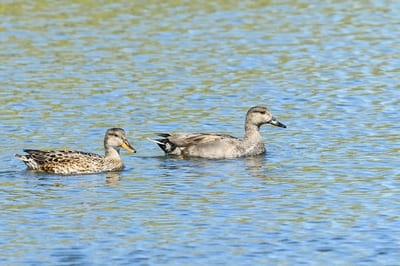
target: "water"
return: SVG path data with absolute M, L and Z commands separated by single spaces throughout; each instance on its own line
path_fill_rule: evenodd
M 399 143 L 398 107 L 400 103 L 399 76 L 399 3 L 390 1 L 334 1 L 323 3 L 307 1 L 255 1 L 172 2 L 168 3 L 107 1 L 97 4 L 90 2 L 3 1 L 0 5 L 0 105 L 0 143 L 0 262 L 7 265 L 30 264 L 163 264 L 186 265 L 225 264 L 232 265 L 267 264 L 290 265 L 296 264 L 397 265 L 400 256 Z M 277 118 L 289 127 L 285 129 L 265 125 L 261 130 L 269 152 L 264 156 L 231 160 L 183 160 L 165 157 L 159 147 L 145 140 L 159 132 L 217 132 L 243 136 L 244 113 L 255 104 L 266 104 Z M 25 148 L 66 148 L 102 153 L 103 132 L 110 127 L 123 127 L 138 154 L 121 153 L 127 168 L 120 173 L 99 174 L 67 177 L 29 172 L 13 155 Z

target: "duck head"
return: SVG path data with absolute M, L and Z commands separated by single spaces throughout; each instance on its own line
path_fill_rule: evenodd
M 125 131 L 121 128 L 111 128 L 106 131 L 106 132 L 104 140 L 104 145 L 107 151 L 108 148 L 112 148 L 118 151 L 121 147 L 131 152 L 135 153 L 136 151 L 130 144 L 126 137 Z
M 264 124 L 269 124 L 280 127 L 285 128 L 287 126 L 277 120 L 271 113 L 267 107 L 263 106 L 256 106 L 249 109 L 246 116 L 246 125 L 249 124 L 255 125 L 259 127 Z

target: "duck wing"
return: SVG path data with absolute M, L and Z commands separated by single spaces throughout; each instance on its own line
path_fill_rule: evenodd
M 237 138 L 233 137 L 233 136 L 221 134 L 207 133 L 197 133 L 193 134 L 172 134 L 166 137 L 169 141 L 170 142 L 179 147 L 185 147 L 193 145 L 197 145 L 209 143 L 214 142 L 224 141 L 229 139 L 233 139 L 237 140 Z
M 102 159 L 103 157 L 99 155 L 92 153 L 76 151 L 68 151 L 64 150 L 52 151 L 46 151 L 30 149 L 24 149 L 24 152 L 28 153 L 27 157 L 35 161 L 39 164 L 54 163 L 59 163 L 77 161 L 88 158 L 93 159 Z

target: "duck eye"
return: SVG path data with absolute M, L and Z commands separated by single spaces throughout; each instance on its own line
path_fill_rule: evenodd
M 261 112 L 259 113 L 264 115 L 266 112 L 264 111 L 259 111 Z

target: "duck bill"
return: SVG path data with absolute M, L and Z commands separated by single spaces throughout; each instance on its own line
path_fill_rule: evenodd
M 124 141 L 121 146 L 123 148 L 130 152 L 135 153 L 136 153 L 136 151 L 130 144 L 127 140 L 124 140 Z
M 286 125 L 285 125 L 277 120 L 275 117 L 271 117 L 273 118 L 267 123 L 271 123 L 269 124 L 279 127 L 286 128 Z

